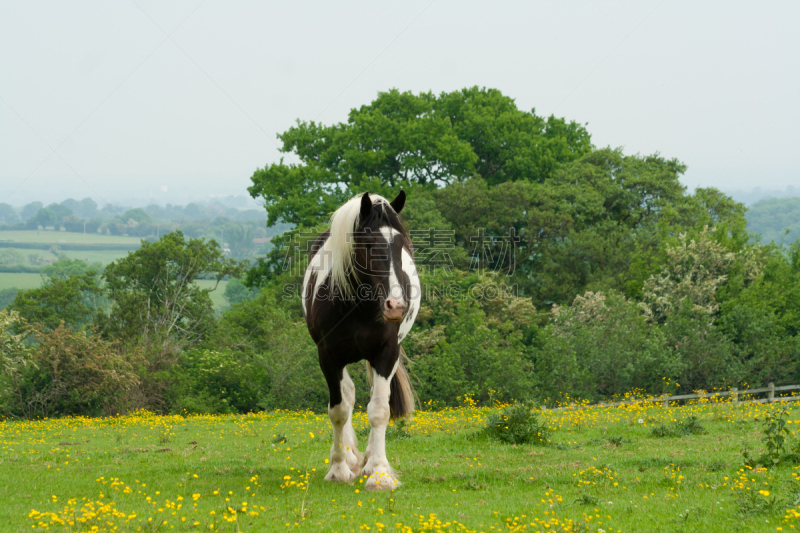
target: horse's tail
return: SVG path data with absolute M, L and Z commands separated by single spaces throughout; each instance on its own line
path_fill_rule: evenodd
M 390 408 L 390 418 L 394 419 L 406 417 L 413 414 L 416 395 L 409 376 L 404 364 L 403 359 L 407 357 L 401 345 L 399 348 L 399 359 L 397 369 L 390 383 L 390 396 L 389 400 Z M 371 365 L 366 361 L 368 379 L 371 386 L 373 379 Z

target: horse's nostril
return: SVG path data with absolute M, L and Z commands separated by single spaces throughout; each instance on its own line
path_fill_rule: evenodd
M 390 312 L 393 311 L 398 312 L 396 311 L 402 312 L 406 309 L 406 305 L 402 301 L 391 299 L 387 299 L 385 302 L 385 309 Z

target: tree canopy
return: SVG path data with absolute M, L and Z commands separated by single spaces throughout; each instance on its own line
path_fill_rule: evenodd
M 268 225 L 274 224 L 280 220 L 300 226 L 312 226 L 352 195 L 367 189 L 380 193 L 398 188 L 436 187 L 478 176 L 493 184 L 519 180 L 543 181 L 559 164 L 575 160 L 591 150 L 590 136 L 582 125 L 551 116 L 547 119 L 517 108 L 514 100 L 493 89 L 474 87 L 437 96 L 432 93 L 413 94 L 396 90 L 380 93 L 375 101 L 350 112 L 347 122 L 328 126 L 311 121 L 299 123 L 279 136 L 283 152 L 295 154 L 301 164 L 275 163 L 255 172 L 249 192 L 254 198 L 261 197 L 267 202 Z

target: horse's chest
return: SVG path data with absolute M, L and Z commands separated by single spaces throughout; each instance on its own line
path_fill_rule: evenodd
M 409 281 L 408 308 L 405 316 L 398 329 L 398 344 L 402 341 L 412 328 L 420 307 L 422 296 L 422 289 L 419 276 L 413 259 L 408 251 L 404 249 L 402 259 L 402 268 Z

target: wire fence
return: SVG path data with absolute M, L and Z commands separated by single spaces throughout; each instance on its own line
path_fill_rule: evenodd
M 573 410 L 591 408 L 609 408 L 648 402 L 653 403 L 661 403 L 663 408 L 669 408 L 671 401 L 673 406 L 680 402 L 695 400 L 702 402 L 721 401 L 726 397 L 730 397 L 730 402 L 734 404 L 747 403 L 765 403 L 795 401 L 800 401 L 800 396 L 790 391 L 800 391 L 800 385 L 775 386 L 771 381 L 767 387 L 751 389 L 741 391 L 734 387 L 727 391 L 718 391 L 710 392 L 700 391 L 691 394 L 671 395 L 664 394 L 659 396 L 639 397 L 632 395 L 623 401 L 613 402 L 603 402 L 596 404 L 574 404 L 552 408 L 543 406 L 541 410 Z M 753 398 L 755 396 L 765 394 L 765 398 Z M 783 395 L 788 392 L 791 395 Z

